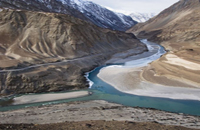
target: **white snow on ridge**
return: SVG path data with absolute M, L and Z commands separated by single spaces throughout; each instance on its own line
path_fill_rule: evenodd
M 70 14 L 76 17 L 79 17 L 79 12 L 83 14 L 83 19 L 84 21 L 84 17 L 91 21 L 93 23 L 100 27 L 107 28 L 115 30 L 124 31 L 128 28 L 129 28 L 136 24 L 137 23 L 133 20 L 132 20 L 130 16 L 125 15 L 121 13 L 118 13 L 106 7 L 99 5 L 88 0 L 40 0 L 21 0 L 21 2 L 15 1 L 11 1 L 9 0 L 10 6 L 10 7 L 19 9 L 21 8 L 26 9 L 43 11 L 48 12 L 52 12 L 66 14 Z M 32 5 L 39 7 L 36 9 L 32 8 Z M 25 8 L 24 5 L 28 5 Z M 1 1 L 5 1 L 7 0 L 3 0 Z
M 63 4 L 67 4 L 66 0 L 60 0 Z
M 133 20 L 140 22 L 145 22 L 149 20 L 151 18 L 155 16 L 155 14 L 153 13 L 148 13 L 150 14 L 144 13 L 131 13 L 130 16 L 131 16 Z
M 117 15 L 123 23 L 127 25 L 132 25 L 126 21 L 125 20 L 123 17 L 124 17 L 124 14 L 120 13 L 116 13 Z
M 74 4 L 75 3 L 80 6 L 82 6 L 82 5 L 84 1 L 80 0 L 74 0 Z
M 101 5 L 96 4 L 90 1 L 84 0 L 70 0 L 70 3 L 66 3 L 68 2 L 65 0 L 57 0 L 60 1 L 64 4 L 67 4 L 74 8 L 74 9 L 78 9 L 79 11 L 83 13 L 85 12 L 89 12 L 100 19 L 108 22 L 111 24 L 115 24 L 116 22 L 114 19 L 112 22 L 112 20 L 108 18 L 105 14 L 105 10 L 107 10 L 111 11 L 115 14 L 116 14 L 123 24 L 130 26 L 133 24 L 129 21 L 129 22 L 124 19 L 124 16 L 127 16 L 121 13 L 118 13 L 106 8 L 101 6 Z M 94 8 L 89 6 L 95 6 L 95 9 L 92 9 Z

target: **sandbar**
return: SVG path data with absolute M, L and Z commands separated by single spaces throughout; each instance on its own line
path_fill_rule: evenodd
M 45 102 L 59 100 L 65 99 L 76 98 L 86 96 L 90 94 L 90 92 L 86 91 L 78 91 L 76 92 L 57 93 L 47 94 L 30 95 L 32 94 L 28 95 L 24 95 L 19 97 L 17 97 L 13 99 L 14 101 L 13 105 L 23 104 L 34 103 L 41 102 Z

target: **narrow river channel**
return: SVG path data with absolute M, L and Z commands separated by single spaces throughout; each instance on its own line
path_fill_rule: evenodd
M 125 105 L 126 106 L 139 107 L 152 108 L 167 111 L 179 113 L 182 113 L 194 115 L 200 115 L 200 101 L 196 100 L 173 99 L 167 98 L 156 97 L 148 96 L 144 96 L 137 94 L 132 94 L 125 92 L 120 91 L 116 89 L 112 86 L 108 84 L 103 81 L 97 76 L 102 68 L 115 66 L 134 67 L 140 67 L 145 66 L 149 63 L 157 59 L 165 53 L 165 51 L 163 47 L 158 45 L 154 43 L 148 42 L 148 41 L 144 39 L 145 40 L 140 40 L 148 46 L 149 52 L 146 52 L 142 54 L 134 56 L 127 58 L 131 60 L 125 62 L 124 63 L 122 59 L 119 63 L 117 61 L 116 64 L 111 64 L 104 66 L 99 67 L 92 71 L 87 73 L 86 76 L 91 84 L 90 88 L 89 88 L 84 91 L 88 91 L 92 92 L 92 95 L 90 95 L 78 98 L 68 99 L 59 100 L 55 101 L 51 101 L 35 103 L 29 103 L 18 105 L 13 105 L 14 103 L 12 99 L 15 98 L 20 97 L 25 95 L 15 95 L 14 97 L 4 98 L 0 99 L 0 111 L 5 111 L 18 109 L 27 107 L 53 104 L 70 102 L 75 101 L 101 100 L 106 100 L 106 101 Z M 38 96 L 42 94 L 28 94 L 27 96 L 31 95 L 32 96 Z M 60 92 L 61 95 L 64 92 Z M 55 93 L 58 94 L 60 93 Z

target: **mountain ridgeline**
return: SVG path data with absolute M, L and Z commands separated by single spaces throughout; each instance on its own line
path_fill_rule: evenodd
M 105 8 L 99 5 L 92 2 L 80 0 L 1 0 L 0 3 L 0 7 L 3 8 L 7 8 L 23 10 L 39 11 L 44 12 L 52 12 L 57 13 L 68 14 L 70 15 L 81 19 L 92 23 L 100 27 L 115 30 L 124 31 L 128 29 L 134 25 L 138 23 L 135 21 L 129 16 L 123 15 L 125 14 L 116 13 Z

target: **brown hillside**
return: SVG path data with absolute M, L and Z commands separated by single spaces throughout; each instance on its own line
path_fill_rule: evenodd
M 146 38 L 152 41 L 158 42 L 164 46 L 168 50 L 170 50 L 170 52 L 157 61 L 152 63 L 151 66 L 146 70 L 151 70 L 151 72 L 144 71 L 145 80 L 146 79 L 153 82 L 157 82 L 161 83 L 161 80 L 158 80 L 156 76 L 160 76 L 165 82 L 172 79 L 180 82 L 184 82 L 189 84 L 185 86 L 191 86 L 200 87 L 200 81 L 198 80 L 200 77 L 200 70 L 196 68 L 197 64 L 200 64 L 200 5 L 200 0 L 181 0 L 162 12 L 157 16 L 153 18 L 145 23 L 139 24 L 135 27 L 134 27 L 126 32 L 131 32 L 135 33 L 138 37 L 142 38 Z M 169 61 L 172 63 L 168 63 L 169 57 L 175 61 Z M 184 60 L 176 60 L 176 55 L 178 58 Z M 170 85 L 170 81 L 164 84 Z M 155 78 L 149 78 L 153 76 L 154 74 Z M 175 85 L 172 86 L 177 86 L 177 84 Z M 174 55 L 167 55 L 172 54 Z
M 0 13 L 0 68 L 4 69 L 15 68 L 21 68 L 32 65 L 67 60 L 71 60 L 71 61 L 63 63 L 47 65 L 40 67 L 33 68 L 28 70 L 13 72 L 1 73 L 0 90 L 7 89 L 14 92 L 32 92 L 49 91 L 79 88 L 85 87 L 85 81 L 83 76 L 83 72 L 87 71 L 95 66 L 100 65 L 113 54 L 119 52 L 134 48 L 140 49 L 142 53 L 147 48 L 141 43 L 136 38 L 133 34 L 127 34 L 120 32 L 100 28 L 94 25 L 68 15 L 49 13 L 26 11 L 7 10 L 3 9 Z

